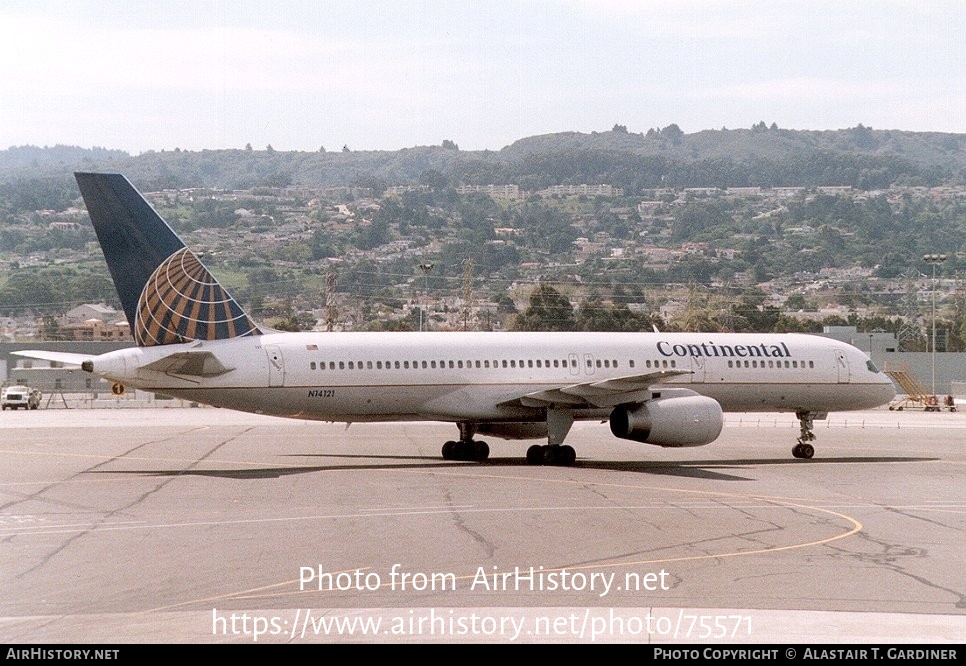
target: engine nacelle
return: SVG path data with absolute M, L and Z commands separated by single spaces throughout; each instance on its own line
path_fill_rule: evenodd
M 501 438 L 507 440 L 547 439 L 548 431 L 546 423 L 532 422 L 516 422 L 514 423 L 482 423 L 477 426 L 476 432 L 481 435 L 486 435 Z
M 723 412 L 718 402 L 708 397 L 697 395 L 661 397 L 638 405 L 621 405 L 615 408 L 610 417 L 610 429 L 616 437 L 664 447 L 689 447 L 706 445 L 717 439 L 723 427 Z

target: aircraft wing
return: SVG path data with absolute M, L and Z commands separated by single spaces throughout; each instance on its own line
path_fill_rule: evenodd
M 630 402 L 644 401 L 650 397 L 651 387 L 673 377 L 692 374 L 690 370 L 662 370 L 653 373 L 625 376 L 601 381 L 580 383 L 543 390 L 527 394 L 503 404 L 519 404 L 529 407 L 583 408 L 590 407 L 609 407 Z
M 71 366 L 81 366 L 82 363 L 95 357 L 97 355 L 89 355 L 74 353 L 39 350 L 25 350 L 11 352 L 12 354 L 25 357 L 56 362 Z

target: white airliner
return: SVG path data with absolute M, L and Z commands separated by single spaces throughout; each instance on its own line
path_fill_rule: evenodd
M 564 442 L 574 420 L 608 421 L 615 437 L 665 447 L 703 446 L 714 441 L 722 431 L 724 411 L 794 411 L 802 430 L 792 455 L 801 459 L 814 456 L 812 420 L 833 411 L 872 408 L 889 402 L 896 394 L 892 383 L 860 349 L 828 338 L 802 334 L 648 333 L 356 333 L 278 332 L 258 327 L 122 174 L 77 173 L 76 178 L 138 346 L 93 356 L 29 350 L 20 355 L 72 364 L 112 382 L 221 407 L 275 416 L 336 422 L 435 421 L 456 423 L 460 437 L 441 446 L 444 460 L 486 460 L 490 447 L 475 436 L 488 435 L 508 439 L 546 439 L 526 450 L 527 463 L 571 465 L 577 452 Z

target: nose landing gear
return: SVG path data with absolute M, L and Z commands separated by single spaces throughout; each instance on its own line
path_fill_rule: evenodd
M 800 422 L 800 436 L 797 443 L 792 450 L 793 457 L 801 459 L 811 459 L 814 455 L 814 447 L 809 442 L 814 441 L 816 437 L 813 431 L 813 426 L 814 414 L 810 412 L 798 411 L 796 415 Z

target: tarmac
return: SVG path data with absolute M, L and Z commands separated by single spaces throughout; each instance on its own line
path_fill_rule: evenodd
M 51 402 L 46 410 L 2 412 L 0 425 L 0 638 L 5 644 L 288 643 L 634 643 L 720 647 L 735 644 L 957 644 L 966 638 L 966 412 L 874 411 L 835 414 L 816 424 L 815 458 L 806 461 L 791 457 L 799 425 L 790 414 L 728 414 L 721 438 L 706 447 L 670 450 L 613 438 L 606 423 L 576 423 L 567 441 L 578 451 L 574 467 L 526 466 L 523 457 L 529 443 L 489 439 L 490 459 L 483 463 L 443 461 L 439 447 L 457 434 L 455 425 L 434 423 L 338 424 L 285 420 L 209 408 L 57 409 Z

